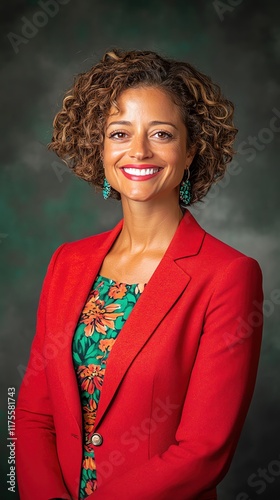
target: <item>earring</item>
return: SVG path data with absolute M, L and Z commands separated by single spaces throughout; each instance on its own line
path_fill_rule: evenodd
M 105 176 L 104 178 L 103 187 L 102 193 L 105 200 L 109 198 L 111 194 L 111 186 L 107 180 Z
M 189 204 L 191 200 L 191 184 L 189 180 L 190 173 L 190 169 L 188 167 L 187 174 L 185 173 L 182 181 L 180 185 L 180 199 L 183 205 L 189 205 Z

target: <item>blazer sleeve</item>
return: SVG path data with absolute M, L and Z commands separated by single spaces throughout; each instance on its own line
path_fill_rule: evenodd
M 89 500 L 110 500 L 114 498 L 123 498 L 127 500 L 169 500 L 173 498 L 180 500 L 193 500 L 218 484 L 226 474 L 235 450 L 254 390 L 261 344 L 262 326 L 262 275 L 258 263 L 250 257 L 242 256 L 232 261 L 216 280 L 215 288 L 209 301 L 197 355 L 186 396 L 179 426 L 176 435 L 176 444 L 170 446 L 163 454 L 154 456 L 143 464 L 104 484 L 89 496 Z
M 45 333 L 45 314 L 46 302 L 56 260 L 64 245 L 61 245 L 56 251 L 51 259 L 43 285 L 38 308 L 36 333 L 32 344 L 29 362 L 19 392 L 16 407 L 16 469 L 18 486 L 21 500 L 38 500 L 59 497 L 65 499 L 71 499 L 63 481 L 56 450 L 56 437 L 45 372 L 38 364 L 38 354 L 42 355 L 43 351 L 42 347 Z

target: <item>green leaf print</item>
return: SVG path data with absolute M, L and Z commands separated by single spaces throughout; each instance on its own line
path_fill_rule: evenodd
M 75 365 L 81 365 L 82 363 L 81 359 L 77 351 L 73 351 L 73 356 Z
M 115 327 L 118 332 L 122 327 L 124 322 L 124 321 L 123 317 L 118 317 L 115 322 Z
M 136 304 L 137 298 L 134 293 L 127 293 L 126 298 L 128 303 L 132 303 L 134 306 L 135 302 Z
M 127 320 L 133 308 L 133 304 L 131 304 L 127 306 L 123 316 L 124 320 Z
M 97 343 L 95 343 L 91 345 L 87 350 L 84 358 L 85 360 L 90 359 L 90 363 L 94 362 L 92 360 L 94 359 L 97 365 L 98 363 L 98 359 L 95 358 L 97 357 L 95 356 L 100 355 L 100 351 L 96 344 Z

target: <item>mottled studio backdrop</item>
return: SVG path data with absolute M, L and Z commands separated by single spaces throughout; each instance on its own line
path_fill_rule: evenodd
M 127 49 L 153 49 L 164 55 L 191 62 L 222 85 L 224 93 L 236 103 L 236 121 L 239 131 L 236 147 L 239 152 L 226 178 L 210 192 L 204 205 L 194 207 L 193 212 L 205 229 L 224 241 L 258 260 L 263 270 L 266 299 L 263 349 L 255 394 L 239 445 L 229 473 L 219 487 L 219 500 L 280 500 L 279 379 L 279 334 L 280 304 L 279 247 L 280 241 L 279 202 L 280 168 L 279 161 L 280 115 L 279 81 L 280 38 L 279 34 L 280 4 L 277 0 L 174 1 L 168 0 L 133 1 L 67 0 L 1 0 L 2 51 L 1 56 L 1 184 L 0 215 L 1 295 L 1 422 L 1 499 L 17 499 L 17 493 L 7 492 L 7 388 L 13 386 L 18 390 L 34 332 L 37 303 L 43 277 L 50 257 L 59 244 L 111 228 L 121 217 L 119 202 L 106 201 L 85 183 L 71 175 L 57 158 L 45 149 L 51 137 L 52 119 L 60 104 L 64 91 L 71 85 L 73 75 L 90 68 L 106 50 L 115 46 Z

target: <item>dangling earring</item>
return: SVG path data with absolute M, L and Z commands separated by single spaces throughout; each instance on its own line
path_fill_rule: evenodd
M 103 187 L 102 193 L 105 200 L 109 198 L 111 194 L 111 186 L 107 180 L 105 176 L 104 178 Z
M 191 200 L 191 184 L 189 180 L 190 173 L 190 169 L 188 167 L 187 172 L 187 174 L 185 173 L 182 181 L 180 185 L 180 199 L 183 205 L 189 205 L 189 204 Z

